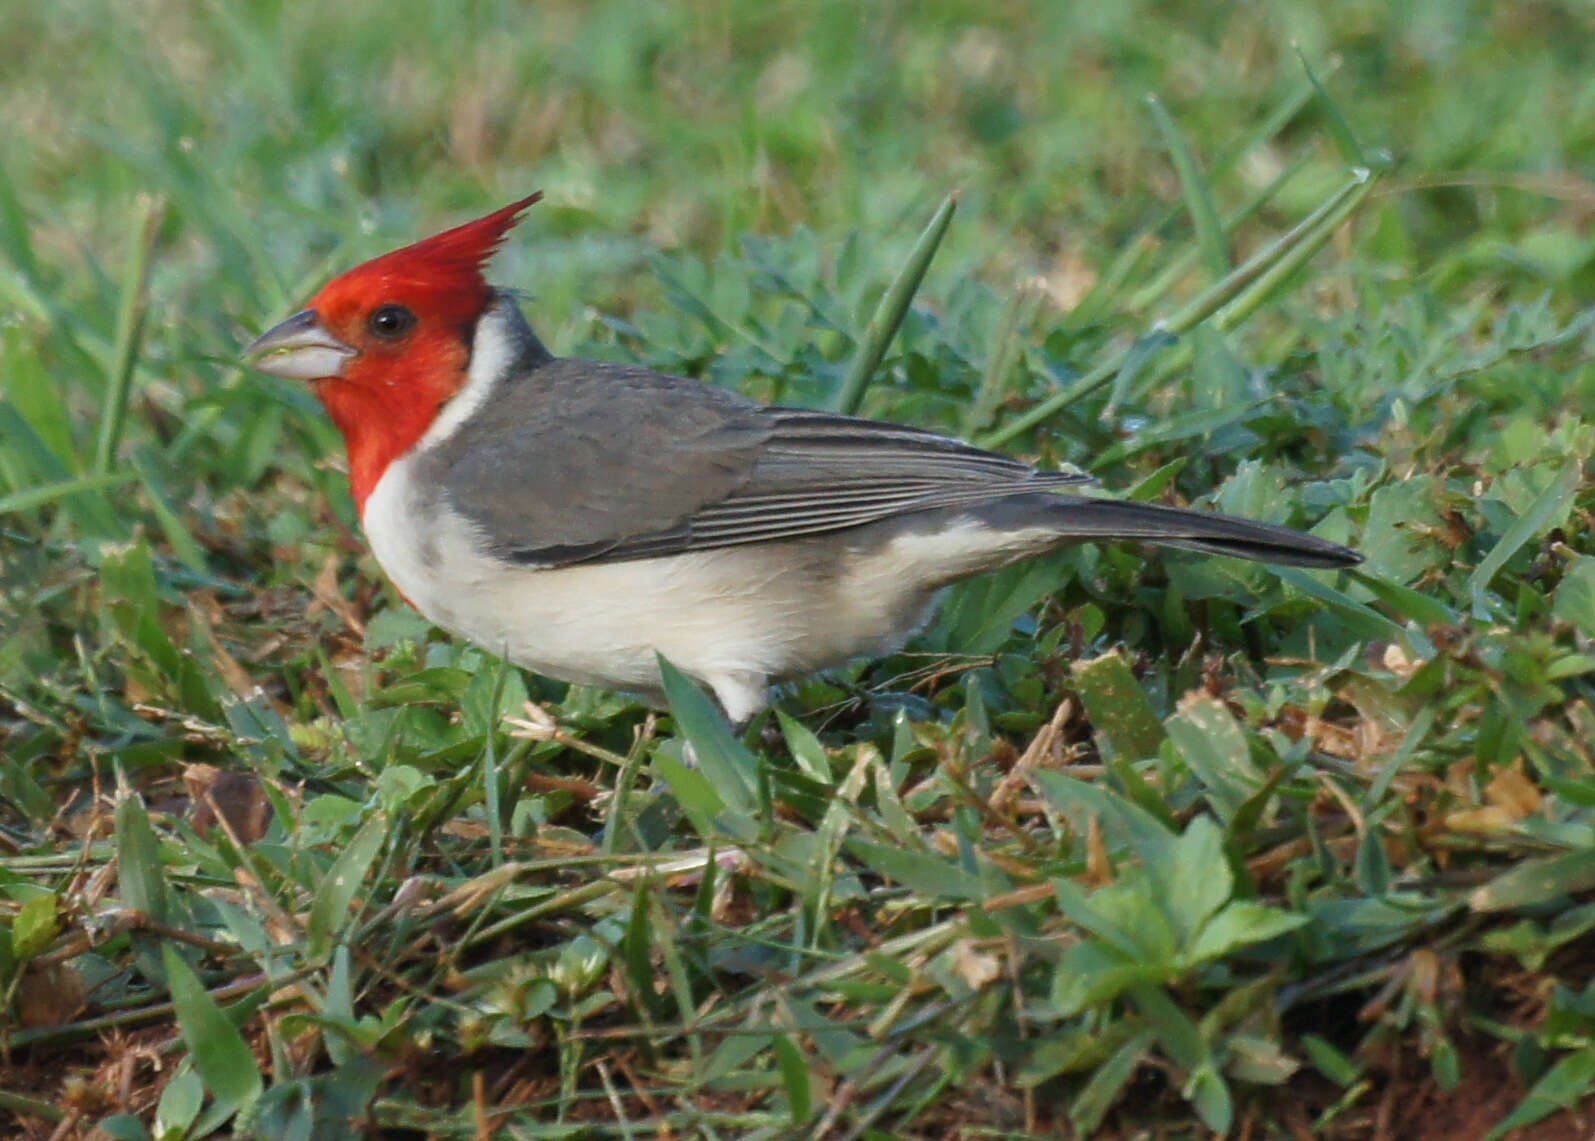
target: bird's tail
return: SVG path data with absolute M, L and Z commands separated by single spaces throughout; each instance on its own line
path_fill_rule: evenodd
M 1350 567 L 1362 562 L 1362 555 L 1344 546 L 1293 529 L 1217 513 L 1151 504 L 1059 494 L 1050 496 L 1047 515 L 1061 537 L 1084 540 L 1105 539 L 1128 540 L 1283 565 L 1322 568 Z

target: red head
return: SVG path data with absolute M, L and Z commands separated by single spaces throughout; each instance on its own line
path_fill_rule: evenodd
M 492 303 L 493 293 L 481 270 L 523 211 L 542 197 L 539 192 L 468 223 L 364 263 L 332 280 L 312 299 L 305 310 L 268 331 L 247 352 L 268 354 L 255 367 L 278 375 L 309 380 L 345 438 L 349 453 L 351 489 L 360 508 L 390 463 L 417 444 L 446 402 L 465 384 L 474 325 Z

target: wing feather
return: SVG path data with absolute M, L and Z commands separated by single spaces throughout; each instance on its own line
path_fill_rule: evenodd
M 604 559 L 634 558 L 807 536 L 850 528 L 917 511 L 979 504 L 1011 495 L 1089 483 L 1089 477 L 1070 473 L 1042 472 L 1018 460 L 985 451 L 934 432 L 808 410 L 768 408 L 771 431 L 758 452 L 749 481 L 725 497 L 694 512 L 682 527 L 621 541 L 604 553 Z
M 424 455 L 426 481 L 442 488 L 451 507 L 469 520 L 500 558 L 546 567 L 636 559 L 845 530 L 911 512 L 987 503 L 1017 494 L 1089 483 L 1089 476 L 1036 470 L 1028 464 L 922 429 L 803 409 L 760 406 L 723 389 L 631 366 L 554 359 L 512 379 L 452 436 Z

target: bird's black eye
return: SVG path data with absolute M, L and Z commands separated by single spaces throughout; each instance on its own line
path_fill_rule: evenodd
M 370 333 L 378 338 L 386 340 L 394 340 L 404 335 L 416 324 L 416 318 L 413 312 L 404 306 L 395 304 L 386 304 L 377 309 L 368 319 L 367 326 Z

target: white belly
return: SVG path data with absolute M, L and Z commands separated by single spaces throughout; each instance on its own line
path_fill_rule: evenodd
M 508 564 L 482 553 L 464 519 L 429 506 L 413 487 L 408 458 L 391 464 L 365 505 L 364 523 L 373 551 L 392 581 L 424 616 L 456 634 L 548 677 L 661 696 L 657 654 L 712 688 L 731 720 L 740 721 L 764 705 L 767 683 L 895 649 L 929 616 L 938 586 L 969 572 L 965 563 L 991 564 L 994 546 L 1033 551 L 1047 533 L 997 535 L 971 524 L 927 534 L 901 533 L 866 550 L 849 548 L 829 537 L 725 548 L 647 559 L 546 569 Z

